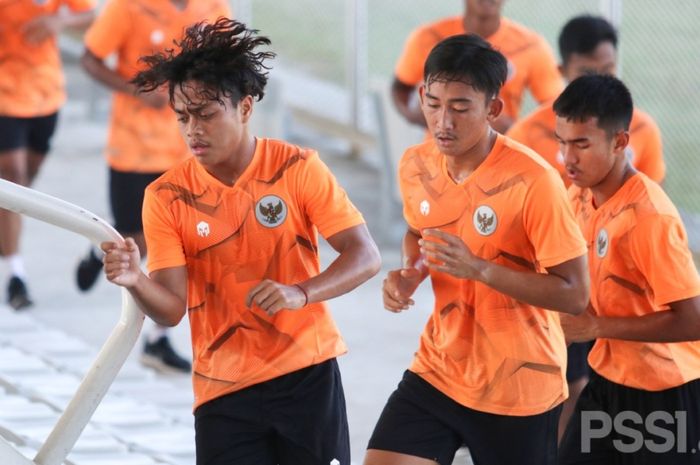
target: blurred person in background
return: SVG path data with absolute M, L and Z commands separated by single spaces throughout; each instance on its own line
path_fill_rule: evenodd
M 504 133 L 518 117 L 525 88 L 529 90 L 537 102 L 541 103 L 555 98 L 563 88 L 563 82 L 559 73 L 553 52 L 543 37 L 531 30 L 503 16 L 501 11 L 506 0 L 464 0 L 464 15 L 445 18 L 419 27 L 409 35 L 396 65 L 392 89 L 392 97 L 397 109 L 409 122 L 426 127 L 426 122 L 416 98 L 416 91 L 422 82 L 424 63 L 431 49 L 444 38 L 455 35 L 469 33 L 477 34 L 486 40 L 505 56 L 508 61 L 508 77 L 499 95 L 505 104 L 500 116 L 490 124 L 498 131 Z
M 169 106 L 167 93 L 161 90 L 140 94 L 130 81 L 143 66 L 139 62 L 139 58 L 173 47 L 173 41 L 181 37 L 186 27 L 203 20 L 213 22 L 220 17 L 230 17 L 231 13 L 226 0 L 109 0 L 85 36 L 85 50 L 81 61 L 85 70 L 96 80 L 114 91 L 109 135 L 106 150 L 107 162 L 109 166 L 109 199 L 115 227 L 122 235 L 133 237 L 143 258 L 147 255 L 142 222 L 142 207 L 145 188 L 165 171 L 190 156 L 188 148 L 179 134 L 176 115 Z M 175 352 L 163 326 L 156 325 L 146 336 L 141 362 L 160 370 L 190 373 L 191 363 Z M 101 252 L 91 247 L 86 257 L 80 261 L 77 270 L 77 285 L 82 292 L 92 288 L 102 268 Z M 106 60 L 116 54 L 116 64 L 114 68 L 108 66 Z
M 560 69 L 565 80 L 571 82 L 582 75 L 591 74 L 615 75 L 617 71 L 617 51 L 618 37 L 614 28 L 605 18 L 586 15 L 570 19 L 563 28 L 558 39 L 561 62 Z M 512 126 L 507 135 L 533 149 L 559 171 L 566 186 L 572 183 L 566 172 L 564 161 L 555 132 L 556 117 L 552 101 L 544 104 Z M 636 169 L 658 183 L 663 181 L 665 170 L 660 131 L 653 119 L 641 110 L 635 108 L 629 130 L 630 142 L 625 148 L 625 154 Z M 570 395 L 564 405 L 560 421 L 560 438 L 563 433 L 579 394 L 587 382 L 590 371 L 587 359 L 592 343 L 573 343 L 568 346 L 567 378 Z
M 95 0 L 72 0 L 22 1 L 0 0 L 0 177 L 23 186 L 31 186 L 50 148 L 50 142 L 55 130 L 59 111 L 66 99 L 60 54 L 56 37 L 66 28 L 85 28 L 94 18 Z M 23 261 L 19 252 L 19 245 L 22 226 L 20 215 L 0 208 L 0 254 L 9 271 L 9 281 L 7 285 L 7 301 L 12 308 L 19 310 L 32 305 L 26 282 L 26 274 Z

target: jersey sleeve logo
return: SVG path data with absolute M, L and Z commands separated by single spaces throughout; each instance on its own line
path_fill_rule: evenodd
M 203 237 L 207 237 L 210 233 L 210 227 L 208 223 L 204 221 L 200 221 L 196 226 L 198 236 Z
M 598 234 L 596 242 L 596 253 L 599 258 L 605 257 L 607 253 L 609 245 L 609 239 L 607 231 L 605 229 L 601 229 Z
M 161 29 L 156 29 L 152 31 L 150 36 L 150 40 L 153 45 L 159 45 L 164 41 L 165 37 L 164 33 Z
M 275 195 L 268 195 L 263 197 L 257 202 L 255 210 L 256 218 L 260 224 L 266 227 L 271 228 L 277 227 L 285 221 L 287 214 L 287 206 L 281 198 Z
M 428 201 L 426 200 L 422 200 L 424 201 L 421 201 L 419 206 L 420 212 L 423 216 L 425 216 L 429 215 L 430 211 L 430 205 Z
M 486 205 L 480 205 L 475 211 L 473 217 L 473 225 L 478 233 L 483 236 L 488 236 L 494 233 L 497 227 L 498 223 L 497 215 L 493 209 Z

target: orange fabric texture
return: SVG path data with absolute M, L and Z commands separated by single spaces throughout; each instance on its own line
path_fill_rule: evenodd
M 531 148 L 545 159 L 558 170 L 567 187 L 572 183 L 566 175 L 563 160 L 555 134 L 556 115 L 553 110 L 552 101 L 541 106 L 530 114 L 516 122 L 507 132 L 508 136 Z M 663 154 L 660 130 L 652 118 L 641 110 L 635 109 L 630 126 L 630 141 L 626 153 L 634 167 L 658 183 L 663 181 L 665 174 L 665 165 Z
M 225 0 L 206 0 L 188 1 L 185 10 L 178 10 L 170 0 L 109 0 L 100 15 L 86 34 L 85 46 L 99 58 L 104 59 L 113 54 L 117 55 L 116 71 L 126 79 L 131 79 L 142 66 L 138 61 L 140 57 L 156 53 L 173 47 L 173 40 L 181 37 L 186 27 L 200 21 L 207 20 L 212 22 L 222 16 L 230 17 L 230 11 Z M 179 132 L 176 116 L 170 107 L 156 109 L 148 106 L 134 96 L 116 92 L 113 97 L 110 130 L 106 152 L 109 165 L 115 170 L 126 172 L 157 173 L 163 172 L 189 156 L 189 150 Z
M 0 0 L 0 115 L 14 117 L 32 117 L 45 116 L 56 112 L 63 104 L 66 98 L 64 77 L 56 38 L 50 38 L 36 45 L 25 42 L 24 29 L 29 22 L 41 16 L 52 15 L 64 6 L 75 12 L 91 11 L 96 5 L 95 0 L 48 0 L 44 2 L 25 0 Z
M 632 177 L 609 199 L 599 208 L 595 208 L 590 190 L 572 186 L 569 192 L 576 215 L 588 244 L 588 253 L 591 283 L 591 302 L 597 314 L 612 317 L 637 317 L 668 309 L 668 303 L 700 295 L 700 279 L 689 250 L 686 233 L 678 212 L 662 188 L 643 174 L 639 173 Z M 605 339 L 598 339 L 589 355 L 589 363 L 596 372 L 613 382 L 634 388 L 655 391 L 676 387 L 700 377 L 700 342 L 666 343 L 650 343 Z
M 516 270 L 545 272 L 545 268 L 557 265 L 586 254 L 585 244 L 570 208 L 564 187 L 554 169 L 532 151 L 499 135 L 495 145 L 482 164 L 462 184 L 456 184 L 447 174 L 445 159 L 431 140 L 409 148 L 400 162 L 400 180 L 406 220 L 412 229 L 437 228 L 460 237 L 473 253 L 487 260 Z M 490 413 L 522 416 L 542 413 L 558 405 L 568 396 L 565 378 L 566 348 L 558 314 L 520 302 L 479 282 L 458 279 L 432 270 L 430 276 L 435 297 L 434 310 L 421 337 L 420 346 L 410 369 L 457 402 L 470 408 Z
M 492 36 L 485 38 L 493 47 L 501 52 L 508 60 L 509 72 L 507 81 L 501 90 L 500 95 L 505 102 L 503 113 L 517 120 L 520 110 L 524 89 L 528 88 L 536 100 L 540 103 L 556 97 L 564 88 L 562 79 L 557 67 L 556 61 L 550 47 L 543 38 L 534 32 L 515 22 L 502 17 L 500 27 Z M 406 85 L 416 86 L 423 81 L 424 64 L 432 48 L 443 39 L 455 35 L 469 33 L 465 30 L 462 16 L 455 16 L 419 27 L 408 38 L 395 68 L 395 77 Z
M 148 248 L 148 267 L 151 272 L 165 268 L 186 266 L 188 274 L 188 306 L 194 355 L 193 376 L 195 407 L 212 399 L 323 361 L 344 353 L 346 348 L 325 303 L 313 303 L 301 310 L 292 311 L 284 310 L 271 317 L 255 305 L 252 309 L 245 307 L 245 298 L 251 288 L 267 278 L 286 284 L 299 283 L 319 273 L 318 232 L 327 237 L 363 223 L 363 219 L 316 152 L 274 140 L 258 139 L 252 162 L 232 187 L 222 184 L 192 158 L 169 171 L 147 188 L 143 213 L 144 227 Z

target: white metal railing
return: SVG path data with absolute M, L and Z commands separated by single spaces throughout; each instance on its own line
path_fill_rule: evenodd
M 123 289 L 120 319 L 102 348 L 80 385 L 77 391 L 33 460 L 24 457 L 2 438 L 0 438 L 0 463 L 4 465 L 58 465 L 63 462 L 73 447 L 125 361 L 137 340 L 143 324 L 144 316 L 128 292 Z M 123 242 L 123 239 L 112 226 L 97 216 L 82 208 L 51 196 L 0 179 L 0 207 L 21 214 L 43 221 L 84 236 L 96 244 L 105 241 Z

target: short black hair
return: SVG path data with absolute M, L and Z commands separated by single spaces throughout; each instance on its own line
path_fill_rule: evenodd
M 584 122 L 593 117 L 597 118 L 599 128 L 604 129 L 610 137 L 616 132 L 621 130 L 628 131 L 633 111 L 633 101 L 630 93 L 624 83 L 615 77 L 606 75 L 584 75 L 571 82 L 554 102 L 553 106 L 555 114 L 569 121 Z
M 559 51 L 563 65 L 566 65 L 573 54 L 585 55 L 593 52 L 601 43 L 608 42 L 612 43 L 613 47 L 617 48 L 618 40 L 617 32 L 611 23 L 602 17 L 587 15 L 583 15 L 572 18 L 565 24 L 561 31 L 558 39 Z
M 228 97 L 235 106 L 242 97 L 249 95 L 258 100 L 263 98 L 269 67 L 263 62 L 276 55 L 269 51 L 254 51 L 258 46 L 271 44 L 267 37 L 257 35 L 257 30 L 247 28 L 243 23 L 225 18 L 220 18 L 214 23 L 199 22 L 187 28 L 183 39 L 173 42 L 178 50 L 168 49 L 163 52 L 141 58 L 140 61 L 146 64 L 146 69 L 138 73 L 132 81 L 140 91 L 148 92 L 167 84 L 172 105 L 175 88 L 189 81 L 196 81 L 202 84 L 201 97 L 223 103 L 222 97 Z
M 424 64 L 424 78 L 426 85 L 435 82 L 460 81 L 472 86 L 475 90 L 485 93 L 489 98 L 497 96 L 508 76 L 508 66 L 506 58 L 482 38 L 474 34 L 465 34 L 452 36 L 439 42 L 431 51 Z

